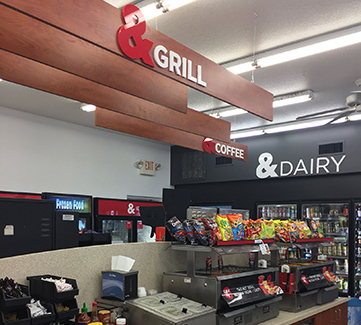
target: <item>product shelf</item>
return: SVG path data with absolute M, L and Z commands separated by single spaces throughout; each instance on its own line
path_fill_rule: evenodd
M 348 259 L 348 257 L 346 256 L 332 255 L 328 255 L 327 253 L 327 258 L 334 259 Z

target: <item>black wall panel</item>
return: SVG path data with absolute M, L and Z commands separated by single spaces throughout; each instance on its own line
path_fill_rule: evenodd
M 233 164 L 225 165 L 216 165 L 216 156 L 208 153 L 203 153 L 205 160 L 204 173 L 205 177 L 196 179 L 185 179 L 181 177 L 181 166 L 182 156 L 188 149 L 177 147 L 172 147 L 171 156 L 171 183 L 177 189 L 190 190 L 192 205 L 203 204 L 214 204 L 231 203 L 234 208 L 243 208 L 251 210 L 251 214 L 253 218 L 256 202 L 281 202 L 313 200 L 335 200 L 361 198 L 361 122 L 350 122 L 339 125 L 330 125 L 319 128 L 257 137 L 242 140 L 243 143 L 248 145 L 248 162 L 233 160 Z M 276 172 L 279 177 L 258 178 L 256 174 L 260 155 L 266 152 L 271 152 L 274 160 L 272 164 L 277 164 Z M 282 161 L 288 161 L 292 163 L 295 169 L 301 158 L 308 173 L 300 171 L 294 175 L 280 176 L 280 166 Z M 319 153 L 319 147 L 328 143 L 342 143 L 342 151 L 335 153 Z M 328 173 L 320 167 L 320 172 L 316 174 L 315 163 L 319 159 L 330 161 Z M 345 156 L 337 172 L 331 156 L 338 162 Z M 310 167 L 313 160 L 313 174 Z

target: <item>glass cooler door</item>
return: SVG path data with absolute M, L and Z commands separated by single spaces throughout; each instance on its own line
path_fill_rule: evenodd
M 360 201 L 356 203 L 355 204 L 355 219 L 356 217 L 355 224 L 355 265 L 354 286 L 354 296 L 357 297 L 361 297 L 361 203 Z
M 292 203 L 290 204 L 261 204 L 257 205 L 257 217 L 263 219 L 270 220 L 268 219 L 273 219 L 280 220 L 278 219 L 289 220 L 287 219 L 296 220 L 297 218 L 297 203 Z
M 339 289 L 339 296 L 348 295 L 349 273 L 349 210 L 350 204 L 346 202 L 334 202 L 328 203 L 312 203 L 302 204 L 302 215 L 304 220 L 310 218 L 320 223 L 322 229 L 325 237 L 329 237 L 334 238 L 331 246 L 319 248 L 319 254 L 326 255 L 328 260 L 334 260 L 335 264 L 336 274 L 338 279 Z
M 132 220 L 118 219 L 103 219 L 101 225 L 102 223 L 102 231 L 105 233 L 111 233 L 112 240 L 112 244 L 121 243 L 129 243 L 133 241 L 132 229 L 133 225 L 132 224 Z

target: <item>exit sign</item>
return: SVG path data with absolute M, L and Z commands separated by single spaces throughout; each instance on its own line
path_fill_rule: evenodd
M 154 176 L 156 172 L 155 167 L 155 162 L 151 161 L 149 161 L 143 160 L 143 164 L 141 168 L 140 169 L 140 174 L 143 175 L 147 175 Z

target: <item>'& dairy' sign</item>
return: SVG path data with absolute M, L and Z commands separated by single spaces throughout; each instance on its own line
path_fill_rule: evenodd
M 144 16 L 139 8 L 133 5 L 129 4 L 122 9 L 122 13 L 125 24 L 119 28 L 117 36 L 118 44 L 125 55 L 133 59 L 141 59 L 146 64 L 154 68 L 154 63 L 151 56 L 151 49 L 154 43 L 148 39 L 143 39 L 142 36 L 146 30 L 146 22 Z M 159 44 L 154 47 L 153 56 L 155 62 L 160 68 L 169 70 L 169 71 L 200 85 L 206 87 L 207 83 L 202 80 L 202 66 L 197 64 L 195 76 L 193 73 L 193 62 L 177 53 Z
M 295 164 L 289 161 L 282 161 L 278 164 L 273 164 L 273 157 L 271 153 L 266 152 L 261 154 L 258 159 L 259 164 L 256 169 L 256 177 L 263 179 L 270 177 L 280 177 L 308 175 L 319 174 L 339 173 L 341 164 L 345 161 L 346 155 L 341 156 L 338 160 L 332 156 L 327 156 L 312 158 L 308 161 L 301 159 Z

